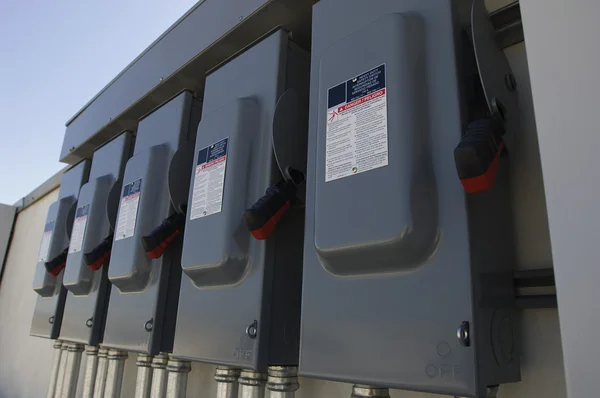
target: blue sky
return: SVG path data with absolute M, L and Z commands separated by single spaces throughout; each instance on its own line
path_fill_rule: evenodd
M 72 116 L 129 63 L 194 4 L 196 0 L 95 0 L 1 0 L 0 8 L 0 203 L 13 204 L 63 167 L 58 161 L 66 121 Z

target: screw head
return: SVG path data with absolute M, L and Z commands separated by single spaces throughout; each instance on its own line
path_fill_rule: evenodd
M 257 336 L 257 322 L 255 319 L 254 322 L 246 328 L 246 333 L 251 339 L 255 339 Z
M 461 346 L 465 347 L 469 347 L 470 345 L 470 329 L 469 322 L 463 321 L 457 330 L 457 338 Z
M 86 326 L 88 327 L 92 327 L 93 323 L 93 319 L 91 318 L 90 318 L 86 320 Z
M 153 327 L 153 319 L 149 319 L 144 325 L 144 329 L 149 332 L 152 331 Z

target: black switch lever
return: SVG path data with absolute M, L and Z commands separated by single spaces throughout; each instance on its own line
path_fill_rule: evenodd
M 255 239 L 260 240 L 267 239 L 273 232 L 277 224 L 281 218 L 296 201 L 297 188 L 305 179 L 304 174 L 301 172 L 288 167 L 285 172 L 286 175 L 278 182 L 267 189 L 265 195 L 256 202 L 248 209 L 244 212 L 244 219 L 248 229 Z
M 55 277 L 59 275 L 61 271 L 65 268 L 68 252 L 68 247 L 50 261 L 44 263 L 46 269 L 49 274 Z
M 98 269 L 109 260 L 112 248 L 114 234 L 110 234 L 109 236 L 105 238 L 102 242 L 89 252 L 84 254 L 84 260 L 87 266 L 93 271 L 99 270 Z
M 182 235 L 185 224 L 185 215 L 186 213 L 185 206 L 182 206 L 182 213 L 176 212 L 168 217 L 156 228 L 147 236 L 142 237 L 142 244 L 149 258 L 156 259 L 161 257 L 169 246 L 178 236 Z

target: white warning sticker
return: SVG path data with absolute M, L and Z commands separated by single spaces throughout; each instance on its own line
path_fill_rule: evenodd
M 388 135 L 387 112 L 386 76 L 385 63 L 344 82 L 328 90 L 328 103 L 326 133 L 326 162 L 325 181 L 328 182 L 388 165 Z
M 117 225 L 115 235 L 115 241 L 128 238 L 134 235 L 136 223 L 138 207 L 140 198 L 142 178 L 141 178 L 124 186 L 117 221 Z
M 53 221 L 45 224 L 44 231 L 42 237 L 42 239 L 38 256 L 38 262 L 46 262 L 47 260 L 49 250 L 53 232 L 55 222 Z
M 228 144 L 228 137 L 208 147 L 204 148 L 199 151 L 193 187 L 190 221 L 192 220 L 221 212 L 222 208 L 223 194 L 227 156 Z
M 77 208 L 71 236 L 70 244 L 69 249 L 69 253 L 75 253 L 81 251 L 82 249 L 83 240 L 86 228 L 90 205 L 86 203 L 86 205 Z

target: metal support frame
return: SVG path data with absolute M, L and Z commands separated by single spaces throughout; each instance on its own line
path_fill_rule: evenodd
M 491 21 L 496 31 L 496 40 L 501 48 L 505 48 L 524 41 L 524 36 L 521 18 L 520 4 L 518 0 L 491 13 L 490 16 Z

